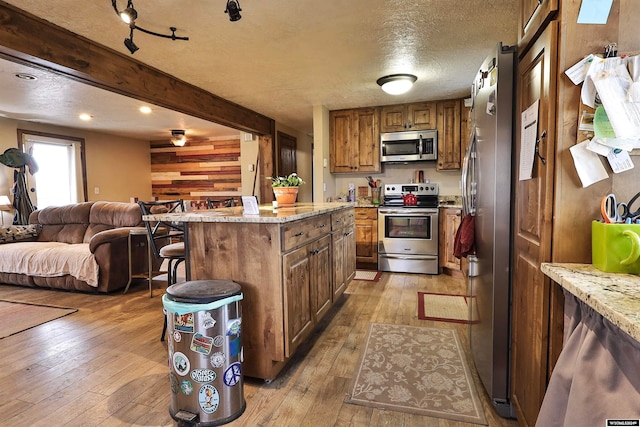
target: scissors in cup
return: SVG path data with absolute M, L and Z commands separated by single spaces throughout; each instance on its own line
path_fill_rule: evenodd
M 619 223 L 624 222 L 629 215 L 629 210 L 627 204 L 622 202 L 618 203 L 615 194 L 609 194 L 603 198 L 601 202 L 601 212 L 603 219 L 605 223 Z

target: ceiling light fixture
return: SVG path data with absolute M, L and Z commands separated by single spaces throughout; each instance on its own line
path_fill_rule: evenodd
M 117 6 L 117 0 L 112 0 L 113 9 L 130 28 L 130 34 L 129 38 L 125 38 L 124 43 L 132 55 L 139 49 L 133 40 L 133 31 L 136 30 L 155 36 L 164 38 L 168 38 L 172 40 L 189 40 L 189 37 L 180 37 L 175 35 L 176 27 L 169 27 L 171 34 L 162 34 L 147 30 L 137 25 L 135 21 L 138 17 L 138 13 L 134 7 L 132 0 L 128 0 L 126 8 L 124 10 L 120 11 Z
M 238 0 L 228 0 L 227 3 L 226 7 L 225 12 L 229 14 L 229 18 L 231 22 L 237 21 L 241 19 L 240 11 L 242 10 L 240 7 Z
M 171 137 L 171 142 L 173 145 L 181 147 L 185 145 L 186 141 L 185 131 L 183 130 L 173 130 L 171 131 L 172 139 Z
M 377 84 L 381 86 L 382 90 L 389 94 L 393 95 L 397 95 L 405 93 L 410 90 L 413 85 L 417 79 L 416 75 L 406 74 L 395 74 L 382 77 L 377 80 Z
M 140 112 L 144 114 L 150 114 L 152 111 L 151 107 L 147 106 L 141 106 L 139 109 Z

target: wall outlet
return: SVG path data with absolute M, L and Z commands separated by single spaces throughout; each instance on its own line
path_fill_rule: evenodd
M 249 172 L 253 172 L 254 170 L 254 166 L 253 164 L 249 164 L 248 166 L 248 170 Z
M 323 183 L 323 191 L 326 192 L 327 190 L 327 184 L 325 183 Z
M 100 188 L 96 186 L 95 188 L 94 186 L 94 194 L 98 195 L 99 193 L 100 195 Z

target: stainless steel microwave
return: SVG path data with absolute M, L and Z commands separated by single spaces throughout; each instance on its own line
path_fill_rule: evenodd
M 428 161 L 437 160 L 437 130 L 424 130 L 422 131 L 412 131 L 380 133 L 381 161 L 389 163 L 396 162 Z

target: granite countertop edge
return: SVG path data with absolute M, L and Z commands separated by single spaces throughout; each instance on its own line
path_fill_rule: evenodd
M 293 206 L 281 207 L 275 208 L 269 205 L 263 205 L 259 206 L 259 214 L 255 215 L 244 214 L 244 207 L 219 208 L 211 210 L 206 210 L 190 211 L 179 213 L 168 213 L 148 215 L 143 216 L 143 220 L 150 221 L 194 222 L 253 223 L 285 223 L 355 207 L 354 203 L 330 202 L 326 203 L 297 203 Z
M 640 343 L 640 276 L 628 274 L 608 273 L 597 269 L 590 264 L 558 263 L 541 263 L 542 272 L 556 282 L 563 288 L 575 296 Z

